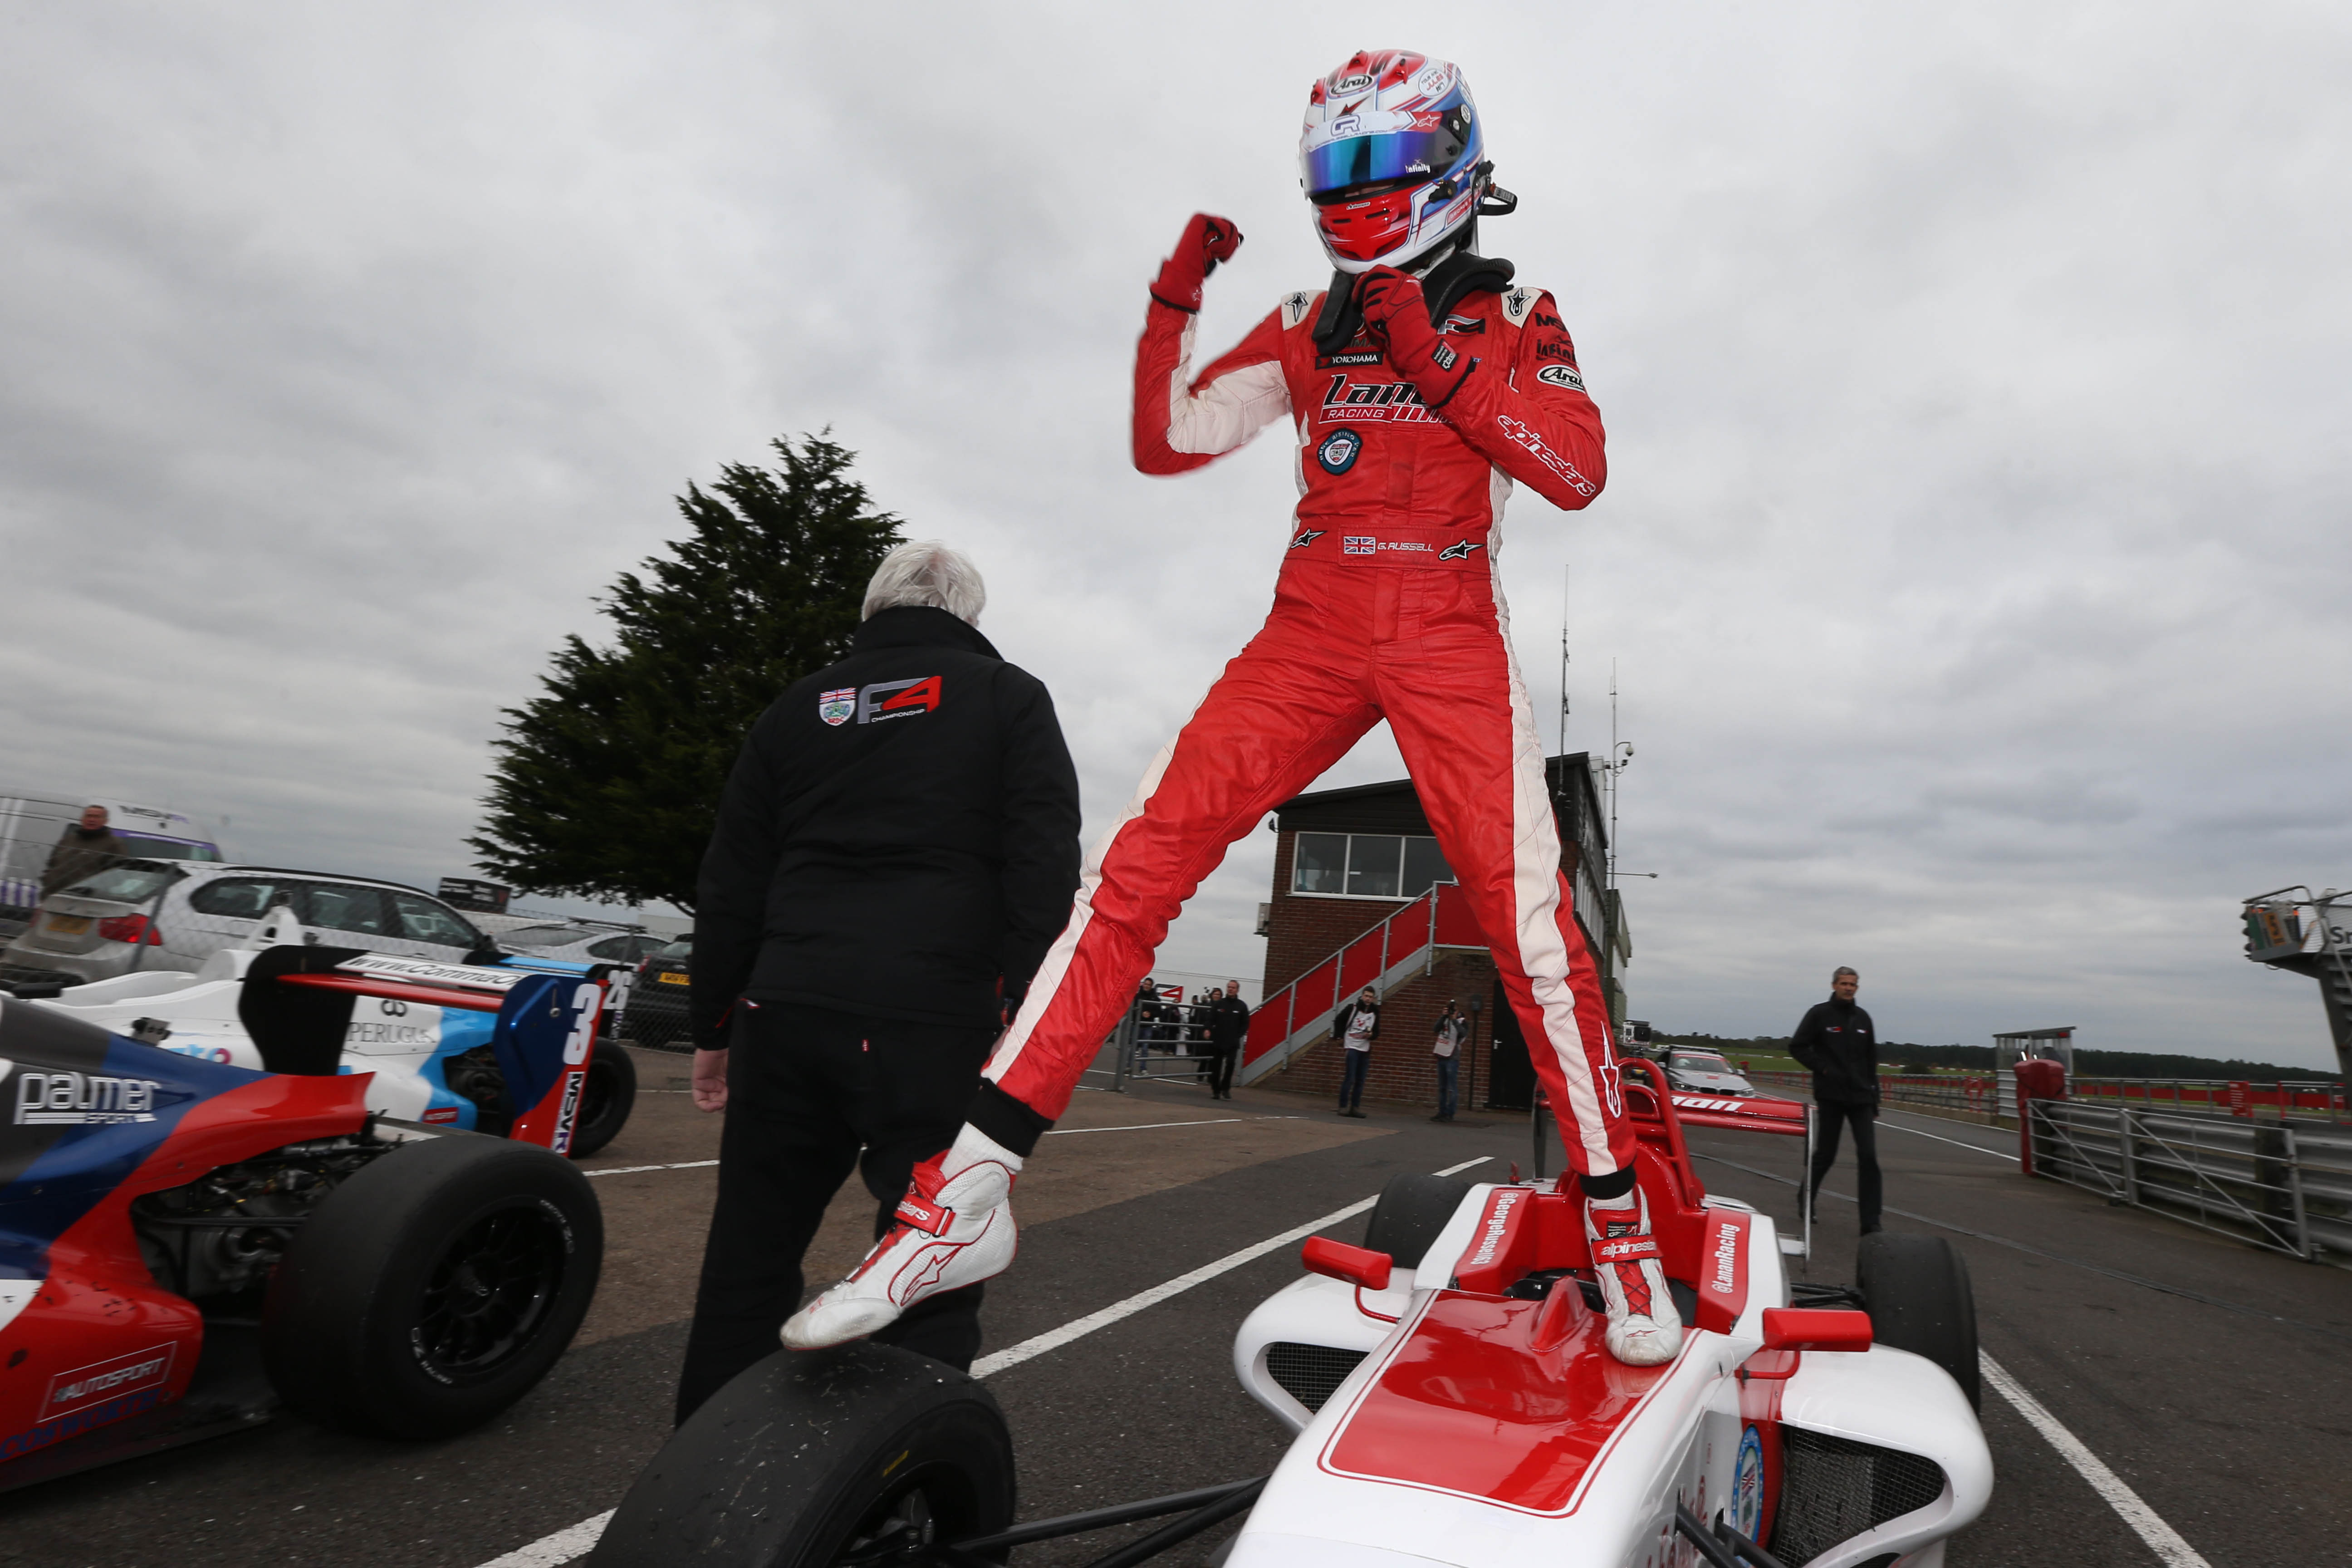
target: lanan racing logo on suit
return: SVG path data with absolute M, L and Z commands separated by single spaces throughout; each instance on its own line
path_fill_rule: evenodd
M 942 701 L 941 677 L 932 677 L 870 684 L 860 690 L 856 715 L 858 723 L 864 724 L 915 716 L 936 710 Z
M 817 715 L 828 725 L 837 727 L 845 723 L 854 715 L 856 694 L 856 687 L 821 691 Z

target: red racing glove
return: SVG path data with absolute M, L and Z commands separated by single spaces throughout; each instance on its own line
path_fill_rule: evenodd
M 1196 213 L 1190 220 L 1173 252 L 1165 261 L 1150 292 L 1158 302 L 1188 313 L 1197 313 L 1202 305 L 1203 279 L 1221 262 L 1230 259 L 1241 246 L 1244 235 L 1229 219 Z
M 1357 299 L 1369 333 L 1380 344 L 1390 365 L 1413 384 L 1426 406 L 1437 411 L 1451 400 L 1477 362 L 1448 343 L 1431 323 L 1425 298 L 1419 280 L 1393 268 L 1377 267 L 1361 275 L 1356 285 Z

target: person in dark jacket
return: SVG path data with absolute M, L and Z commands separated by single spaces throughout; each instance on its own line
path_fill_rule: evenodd
M 730 775 L 699 876 L 691 1011 L 694 1101 L 704 1110 L 726 1110 L 717 1195 L 677 1404 L 680 1422 L 734 1375 L 777 1349 L 780 1327 L 801 1303 L 803 1255 L 834 1194 L 855 1168 L 879 1203 L 876 1236 L 884 1234 L 917 1165 L 950 1147 L 982 1092 L 980 1072 L 1003 1026 L 1065 921 L 1078 879 L 1079 795 L 1072 763 L 1046 689 L 1002 658 L 976 628 L 985 589 L 968 559 L 929 541 L 894 549 L 873 577 L 852 653 L 792 686 L 755 723 Z M 967 1369 L 980 1344 L 978 1283 L 926 1299 L 876 1337 Z
M 1213 1058 L 1211 1083 L 1213 1099 L 1230 1100 L 1235 1065 L 1247 1032 L 1252 1011 L 1241 998 L 1239 982 L 1232 981 L 1207 1006 L 1209 1040 Z
M 1812 1093 L 1818 1114 L 1818 1142 L 1811 1166 L 1808 1201 L 1816 1205 L 1819 1190 L 1838 1152 L 1842 1124 L 1852 1128 L 1857 1159 L 1861 1232 L 1867 1235 L 1881 1229 L 1882 1180 L 1874 1149 L 1874 1122 L 1878 1103 L 1877 1053 L 1873 1020 L 1854 1001 L 1859 977 L 1853 969 L 1842 966 L 1833 972 L 1832 997 L 1808 1010 L 1791 1037 L 1791 1056 L 1812 1072 Z
M 1355 1001 L 1342 1006 L 1333 1017 L 1332 1037 L 1343 1045 L 1343 1076 L 1339 1092 L 1339 1115 L 1363 1120 L 1360 1105 L 1368 1072 L 1371 1045 L 1378 1038 L 1381 1007 L 1372 986 L 1367 985 Z
M 79 883 L 129 854 L 129 846 L 110 829 L 108 807 L 91 804 L 81 813 L 79 824 L 68 827 L 48 857 L 41 879 L 41 893 L 45 897 Z

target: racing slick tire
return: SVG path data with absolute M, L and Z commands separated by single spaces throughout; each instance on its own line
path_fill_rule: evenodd
M 426 1439 L 454 1435 L 489 1420 L 534 1387 L 570 1342 L 593 1298 L 604 1245 L 601 1208 L 585 1177 L 567 1161 L 535 1146 L 457 1131 L 394 1149 L 348 1177 L 311 1212 L 275 1272 L 265 1302 L 261 1340 L 274 1389 L 289 1408 L 322 1424 L 378 1436 Z
M 585 1068 L 582 1101 L 568 1154 L 576 1160 L 597 1153 L 621 1131 L 631 1116 L 637 1089 L 636 1068 L 625 1046 L 609 1037 L 596 1039 Z
M 1461 1179 L 1411 1173 L 1393 1177 L 1384 1186 L 1368 1223 L 1364 1246 L 1370 1250 L 1386 1253 L 1397 1268 L 1416 1268 L 1470 1191 L 1470 1184 Z
M 1972 1290 L 1965 1261 L 1946 1237 L 1883 1231 L 1863 1237 L 1857 1248 L 1857 1289 L 1872 1321 L 1874 1341 L 1921 1355 L 1939 1365 L 1954 1378 L 1974 1408 L 1981 1409 L 1978 1340 Z
M 920 1542 L 950 1543 L 1007 1529 L 1014 1518 L 1015 1470 L 1009 1429 L 992 1395 L 967 1374 L 905 1349 L 858 1341 L 825 1351 L 774 1352 L 731 1381 L 683 1424 L 632 1484 L 584 1568 L 828 1568 L 839 1563 L 929 1560 Z M 1003 1562 L 1001 1552 L 979 1560 Z

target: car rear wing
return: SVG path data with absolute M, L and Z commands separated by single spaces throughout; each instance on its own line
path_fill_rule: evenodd
M 346 949 L 288 944 L 258 953 L 247 971 L 238 1005 L 239 1015 L 270 1071 L 333 1074 L 339 1068 L 354 1001 L 362 997 L 394 1005 L 421 1005 L 495 1015 L 489 1041 L 516 1113 L 508 1136 L 568 1153 L 583 1094 L 586 1068 L 604 1002 L 605 986 L 589 976 L 455 963 Z

